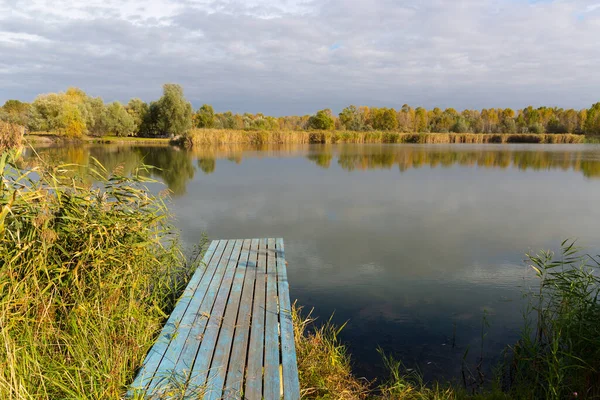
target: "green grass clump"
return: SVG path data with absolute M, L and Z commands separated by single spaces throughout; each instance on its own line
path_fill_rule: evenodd
M 558 258 L 550 251 L 528 256 L 539 281 L 539 289 L 530 295 L 530 305 L 526 314 L 526 324 L 521 338 L 517 344 L 511 348 L 511 357 L 507 372 L 510 388 L 515 397 L 528 398 L 562 399 L 569 398 L 600 398 L 600 256 L 592 257 L 584 254 L 571 243 L 563 242 L 562 254 Z
M 330 320 L 318 327 L 313 324 L 315 320 L 310 312 L 307 316 L 302 316 L 301 309 L 294 306 L 292 312 L 300 384 L 302 397 L 306 399 L 366 399 L 370 391 L 369 382 L 356 378 L 352 373 L 350 357 L 345 347 L 338 339 L 338 335 L 343 327 L 336 327 Z
M 163 201 L 148 194 L 139 178 L 127 178 L 113 174 L 99 166 L 91 171 L 97 183 L 92 186 L 77 178 L 67 178 L 66 167 L 51 167 L 41 164 L 25 172 L 18 168 L 16 154 L 3 153 L 0 160 L 0 399 L 120 398 L 159 332 L 186 280 L 188 268 L 176 243 Z

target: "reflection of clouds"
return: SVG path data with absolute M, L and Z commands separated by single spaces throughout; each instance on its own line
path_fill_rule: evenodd
M 170 168 L 170 173 L 158 177 L 186 189 L 184 195 L 172 199 L 172 207 L 185 242 L 195 244 L 205 231 L 213 238 L 281 237 L 285 238 L 291 296 L 304 305 L 322 307 L 319 316 L 323 319 L 336 309 L 336 322 L 352 321 L 345 335 L 357 335 L 352 346 L 364 346 L 365 354 L 375 354 L 376 346 L 386 339 L 390 349 L 411 349 L 406 353 L 422 352 L 417 359 L 427 359 L 439 349 L 440 338 L 451 337 L 455 322 L 459 336 L 457 342 L 464 346 L 480 338 L 483 309 L 487 309 L 491 324 L 490 343 L 506 344 L 508 330 L 518 331 L 522 321 L 520 312 L 522 289 L 533 282 L 523 278 L 531 275 L 522 262 L 526 250 L 555 246 L 565 238 L 577 236 L 583 246 L 595 246 L 600 235 L 600 209 L 591 199 L 600 198 L 600 184 L 571 169 L 478 168 L 457 164 L 444 168 L 413 168 L 403 172 L 376 169 L 348 172 L 333 161 L 329 169 L 316 168 L 305 156 L 319 148 L 314 146 L 250 154 L 239 165 L 215 156 L 215 170 L 210 174 L 189 174 L 188 166 L 196 167 L 198 155 L 182 152 L 157 151 L 145 159 Z M 144 154 L 110 148 L 104 157 L 111 165 L 134 160 Z M 574 146 L 573 153 L 585 153 L 584 159 L 600 156 L 600 148 Z M 344 151 L 367 152 L 379 146 L 345 146 Z M 65 151 L 66 156 L 85 159 L 90 155 L 84 151 Z M 565 159 L 570 157 L 568 147 L 551 156 Z M 532 147 L 552 154 L 554 148 Z M 178 179 L 176 166 L 183 168 L 182 178 Z M 150 188 L 156 192 L 165 188 L 159 184 Z M 464 348 L 457 355 L 459 364 Z M 342 148 L 332 147 L 334 154 Z M 483 146 L 476 151 L 488 151 Z

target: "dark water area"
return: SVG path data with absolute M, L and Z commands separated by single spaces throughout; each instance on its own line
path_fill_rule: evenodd
M 118 168 L 127 173 L 142 163 L 156 167 L 149 174 L 161 183 L 150 183 L 151 191 L 172 190 L 171 208 L 186 245 L 194 245 L 205 232 L 212 238 L 284 237 L 291 297 L 323 321 L 333 314 L 335 324 L 348 323 L 341 335 L 352 355 L 357 375 L 384 378 L 385 372 L 377 347 L 403 361 L 407 367 L 419 369 L 427 379 L 459 379 L 463 356 L 468 348 L 467 362 L 472 369 L 482 353 L 488 377 L 505 346 L 514 343 L 523 324 L 524 291 L 536 283 L 524 260 L 526 252 L 558 247 L 565 238 L 577 238 L 580 245 L 595 253 L 600 249 L 600 146 L 594 145 L 336 145 L 258 147 L 228 146 L 188 151 L 170 147 L 99 145 L 72 147 L 37 147 L 39 156 L 52 162 L 77 163 L 83 171 L 94 157 L 110 170 Z M 30 149 L 26 157 L 35 157 Z

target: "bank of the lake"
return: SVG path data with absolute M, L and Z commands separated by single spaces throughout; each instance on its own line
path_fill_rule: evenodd
M 563 134 L 495 134 L 452 133 L 409 133 L 382 131 L 368 131 L 364 132 L 350 131 L 286 131 L 274 130 L 268 131 L 248 130 L 195 129 L 180 137 L 174 138 L 157 138 L 106 136 L 99 137 L 89 136 L 84 136 L 80 138 L 71 138 L 51 133 L 34 132 L 23 137 L 25 143 L 36 144 L 69 143 L 122 144 L 141 144 L 164 145 L 171 144 L 186 147 L 196 147 L 229 144 L 259 145 L 264 144 L 323 144 L 352 143 L 356 144 L 381 143 L 443 144 L 480 144 L 491 143 L 495 144 L 516 143 L 563 144 L 578 144 L 587 142 L 585 135 Z
M 133 144 L 169 145 L 172 139 L 166 138 L 154 138 L 109 136 L 96 137 L 92 136 L 84 136 L 80 138 L 71 138 L 51 133 L 34 132 L 23 136 L 24 142 L 34 145 L 43 144 L 52 144 L 71 143 L 75 144 L 79 143 L 86 144 Z
M 487 143 L 532 143 L 555 144 L 585 143 L 585 135 L 563 134 L 496 134 L 454 133 L 408 133 L 389 131 L 370 131 L 320 130 L 298 131 L 274 130 L 236 130 L 214 129 L 193 129 L 178 139 L 174 139 L 172 143 L 188 147 L 227 144 L 324 144 L 347 143 L 398 143 L 431 144 L 464 143 L 472 144 Z

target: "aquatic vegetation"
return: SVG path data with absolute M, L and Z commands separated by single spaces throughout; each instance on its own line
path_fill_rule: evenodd
M 282 144 L 295 143 L 299 144 L 316 143 L 326 144 L 345 143 L 407 143 L 430 144 L 457 143 L 583 143 L 585 139 L 583 135 L 563 134 L 486 134 L 464 133 L 406 133 L 383 131 L 351 131 L 339 130 L 307 131 L 277 130 L 240 130 L 218 129 L 193 129 L 172 143 L 187 147 L 230 144 L 246 144 L 259 145 L 268 143 L 273 144 Z
M 552 252 L 546 251 L 533 255 L 528 255 L 532 268 L 539 280 L 538 290 L 528 294 L 530 298 L 530 305 L 526 312 L 526 321 L 521 339 L 510 350 L 509 364 L 505 373 L 511 392 L 532 398 L 562 399 L 571 397 L 596 398 L 600 397 L 600 256 L 593 257 L 584 253 L 571 242 L 562 242 L 562 252 L 558 257 Z
M 352 373 L 350 357 L 344 345 L 340 343 L 338 336 L 343 327 L 336 327 L 330 320 L 319 326 L 314 325 L 315 319 L 310 311 L 307 315 L 302 316 L 302 308 L 294 305 L 292 312 L 300 384 L 302 397 L 309 399 L 357 399 L 366 398 L 371 391 L 369 382 L 356 378 Z
M 5 122 L 0 120 L 0 151 L 7 149 L 16 148 L 20 147 L 22 143 L 24 132 L 24 128 L 16 124 L 12 123 Z
M 186 263 L 169 222 L 169 215 L 162 200 L 149 194 L 143 187 L 144 179 L 137 173 L 130 179 L 97 165 L 89 170 L 97 183 L 93 186 L 76 177 L 61 177 L 64 166 L 52 167 L 42 162 L 27 171 L 18 170 L 16 153 L 4 153 L 0 159 L 0 320 L 0 398 L 46 399 L 69 398 L 120 398 L 163 324 L 187 278 L 190 265 Z

